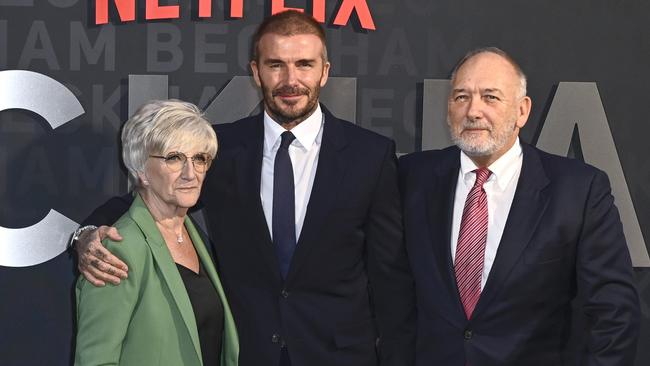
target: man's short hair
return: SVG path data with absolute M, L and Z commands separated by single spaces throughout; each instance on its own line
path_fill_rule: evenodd
M 462 66 L 470 59 L 480 54 L 485 53 L 490 53 L 495 54 L 502 57 L 512 65 L 520 80 L 519 96 L 523 97 L 527 95 L 527 78 L 521 67 L 519 65 L 511 56 L 501 49 L 497 47 L 482 47 L 470 51 L 456 64 L 452 71 L 451 76 L 452 84 L 455 79 L 457 73 L 461 66 Z
M 266 34 L 275 34 L 283 36 L 288 36 L 310 34 L 317 36 L 321 41 L 323 45 L 323 51 L 322 58 L 325 63 L 328 59 L 325 32 L 321 25 L 311 16 L 295 10 L 289 10 L 273 15 L 265 19 L 258 27 L 252 38 L 252 60 L 259 61 L 259 50 L 258 48 L 260 39 Z
M 129 173 L 129 178 L 133 186 L 140 187 L 138 173 L 144 172 L 146 162 L 150 155 L 163 154 L 176 145 L 187 147 L 198 146 L 204 152 L 214 158 L 218 148 L 218 144 L 215 132 L 198 107 L 191 103 L 172 99 L 168 100 L 153 100 L 142 105 L 124 125 L 121 136 L 123 161 Z

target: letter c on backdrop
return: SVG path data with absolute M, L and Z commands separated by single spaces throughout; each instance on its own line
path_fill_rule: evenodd
M 78 100 L 70 90 L 56 80 L 39 73 L 21 70 L 0 71 L 0 112 L 9 109 L 23 109 L 36 113 L 42 117 L 55 129 L 67 123 L 85 112 Z M 36 265 L 51 259 L 64 252 L 70 235 L 79 224 L 51 208 L 47 215 L 40 221 L 31 226 L 22 228 L 5 228 L 0 226 L 0 266 L 17 267 L 23 267 Z

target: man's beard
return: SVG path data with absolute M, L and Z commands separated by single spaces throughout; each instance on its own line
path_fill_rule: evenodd
M 313 89 L 305 88 L 297 86 L 284 86 L 271 90 L 262 85 L 264 97 L 264 103 L 273 119 L 280 124 L 284 124 L 293 122 L 298 123 L 303 121 L 309 117 L 317 107 L 320 90 L 319 84 Z M 285 108 L 283 108 L 275 102 L 275 97 L 283 95 L 304 95 L 308 98 L 307 102 L 303 108 L 298 108 L 295 104 L 283 103 Z
M 479 157 L 491 155 L 500 150 L 510 141 L 515 133 L 515 121 L 505 126 L 495 128 L 494 126 L 486 122 L 472 122 L 464 118 L 462 125 L 457 127 L 451 127 L 450 130 L 452 142 L 462 150 L 466 155 Z M 481 137 L 463 136 L 462 131 L 467 128 L 479 128 L 490 132 L 486 138 Z

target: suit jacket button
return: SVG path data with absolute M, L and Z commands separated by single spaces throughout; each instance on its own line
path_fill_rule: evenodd
M 273 334 L 271 339 L 272 343 L 279 343 L 281 339 L 281 337 L 277 334 Z
M 473 334 L 472 330 L 468 329 L 464 331 L 464 339 L 466 340 L 470 340 L 472 338 Z
M 284 288 L 281 292 L 281 296 L 284 298 L 288 298 L 289 294 L 289 292 L 285 289 Z

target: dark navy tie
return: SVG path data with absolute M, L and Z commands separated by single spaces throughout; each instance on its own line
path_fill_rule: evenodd
M 284 131 L 281 136 L 281 144 L 277 152 L 274 163 L 273 184 L 272 230 L 273 240 L 280 267 L 281 274 L 285 279 L 289 268 L 296 244 L 295 221 L 295 204 L 294 181 L 292 165 L 288 150 L 289 146 L 296 137 L 289 131 Z

